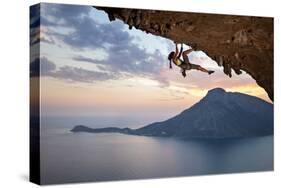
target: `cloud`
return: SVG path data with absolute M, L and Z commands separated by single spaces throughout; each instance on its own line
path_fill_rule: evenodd
M 44 4 L 45 7 L 42 16 L 42 26 L 49 28 L 49 34 L 66 44 L 73 49 L 78 51 L 87 50 L 93 50 L 102 49 L 108 53 L 107 58 L 103 60 L 98 60 L 81 55 L 71 58 L 79 63 L 84 62 L 96 64 L 102 71 L 107 71 L 117 75 L 121 72 L 129 76 L 140 76 L 149 78 L 158 81 L 161 86 L 169 86 L 169 81 L 164 77 L 159 75 L 161 71 L 167 62 L 166 55 L 164 55 L 158 50 L 149 53 L 146 49 L 141 48 L 135 41 L 135 36 L 130 35 L 126 26 L 120 21 L 109 22 L 104 23 L 100 23 L 91 17 L 91 13 L 98 11 L 92 7 L 87 6 Z M 63 34 L 59 31 L 62 26 L 64 29 L 72 29 L 68 34 Z
M 48 74 L 56 69 L 56 65 L 45 57 L 41 57 L 43 58 L 40 58 L 40 67 L 41 75 L 48 75 Z
M 40 60 L 39 58 L 35 58 L 35 60 L 30 63 L 30 77 L 34 77 L 39 76 L 40 72 Z
M 86 57 L 79 55 L 80 56 L 76 56 L 72 58 L 74 60 L 80 62 L 78 61 L 82 62 L 86 62 L 91 63 L 98 64 L 99 61 L 92 58 Z
M 71 59 L 80 62 L 86 62 L 96 64 L 101 70 L 105 71 L 105 70 L 116 74 L 120 73 L 124 73 L 129 76 L 137 76 L 146 77 L 150 79 L 158 81 L 161 87 L 165 87 L 169 86 L 169 82 L 166 77 L 160 74 L 161 70 L 163 66 L 163 55 L 157 50 L 152 54 L 148 55 L 145 51 L 138 48 L 132 45 L 130 48 L 130 52 L 128 49 L 118 49 L 120 48 L 112 49 L 111 47 L 112 53 L 109 54 L 108 59 L 102 60 L 97 60 L 92 58 L 81 56 L 76 56 Z
M 41 75 L 39 73 L 43 76 L 47 75 L 56 69 L 56 65 L 52 62 L 47 59 L 46 57 L 41 57 L 43 58 L 35 58 L 30 64 L 30 76 L 33 77 Z
M 38 4 L 36 5 L 34 5 L 30 7 L 30 15 L 29 13 L 30 19 L 30 28 L 35 28 L 39 27 L 40 23 L 40 5 Z
M 74 48 L 81 50 L 85 48 L 91 48 L 95 49 L 98 48 L 102 48 L 105 43 L 112 45 L 123 45 L 129 42 L 133 39 L 124 29 L 124 24 L 120 22 L 105 23 L 103 24 L 97 22 L 90 16 L 90 12 L 94 10 L 94 8 L 90 6 L 69 5 L 51 4 L 44 4 L 44 9 L 41 20 L 42 25 L 52 27 L 56 26 L 57 27 L 72 28 L 74 32 L 72 32 L 67 35 L 56 35 L 55 31 L 53 28 L 54 33 L 53 34 L 60 38 L 63 42 L 69 45 Z
M 82 68 L 73 67 L 67 66 L 65 66 L 58 69 L 58 70 L 47 75 L 55 78 L 62 79 L 77 82 L 81 82 L 90 83 L 98 81 L 103 81 L 107 80 L 116 79 L 116 75 L 115 75 L 111 73 L 100 72 L 87 70 Z
M 65 66 L 57 68 L 56 65 L 45 57 L 40 57 L 42 58 L 37 58 L 33 61 L 30 64 L 30 77 L 34 77 L 43 76 L 52 77 L 57 79 L 61 79 L 76 82 L 83 82 L 90 83 L 98 81 L 103 81 L 113 79 L 117 79 L 117 75 L 113 74 L 114 73 L 100 72 L 91 70 L 87 70 L 82 68 L 67 66 Z
M 91 8 L 90 6 L 73 5 L 61 4 L 56 4 L 45 3 L 41 4 L 41 24 L 45 25 L 46 26 L 61 26 L 70 27 L 74 26 L 75 28 L 75 24 L 79 22 L 80 19 L 83 19 L 83 17 L 89 15 Z
M 34 5 L 30 7 L 30 44 L 31 46 L 39 42 L 40 30 L 40 5 L 38 4 L 39 5 Z

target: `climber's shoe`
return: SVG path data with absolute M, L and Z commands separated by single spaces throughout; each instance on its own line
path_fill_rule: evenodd
M 213 70 L 209 71 L 208 72 L 209 76 L 210 75 L 214 73 L 216 71 L 211 71 Z

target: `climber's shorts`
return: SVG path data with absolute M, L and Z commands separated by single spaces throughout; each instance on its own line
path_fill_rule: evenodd
M 194 64 L 188 63 L 184 63 L 180 65 L 180 67 L 186 70 L 189 70 L 194 69 L 199 70 L 199 67 L 201 66 Z
M 184 61 L 185 62 L 181 64 L 180 67 L 186 70 L 197 69 L 198 71 L 200 66 L 195 64 L 191 64 L 189 61 L 188 57 L 187 56 L 183 56 Z

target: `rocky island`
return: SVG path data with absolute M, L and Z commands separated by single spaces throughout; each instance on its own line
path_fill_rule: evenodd
M 75 126 L 71 131 L 75 133 L 79 132 L 100 133 L 119 133 L 133 135 L 170 137 L 189 138 L 237 138 L 272 135 L 273 133 L 273 105 L 259 98 L 244 94 L 235 92 L 227 92 L 221 88 L 216 88 L 209 91 L 206 96 L 197 103 L 179 114 L 163 122 L 156 122 L 138 129 L 110 127 L 106 128 L 92 128 L 82 125 Z

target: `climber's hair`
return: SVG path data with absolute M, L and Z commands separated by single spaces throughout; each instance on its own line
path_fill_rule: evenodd
M 171 61 L 174 56 L 175 52 L 173 51 L 171 52 L 170 52 L 168 56 L 168 60 Z

